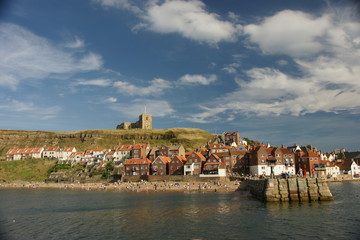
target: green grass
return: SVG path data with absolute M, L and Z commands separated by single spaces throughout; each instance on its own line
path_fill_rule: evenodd
M 43 182 L 48 176 L 51 168 L 55 165 L 56 161 L 54 160 L 32 159 L 27 159 L 29 160 L 14 161 L 0 162 L 0 180 L 11 181 L 19 180 L 26 181 L 36 181 Z
M 119 130 L 89 130 L 65 132 L 33 131 L 11 130 L 0 130 L 0 156 L 5 156 L 6 152 L 11 148 L 37 147 L 46 146 L 58 146 L 62 147 L 73 146 L 79 151 L 83 151 L 87 149 L 102 148 L 106 148 L 113 149 L 120 144 L 146 143 L 150 143 L 151 146 L 159 145 L 182 144 L 188 152 L 189 151 L 193 150 L 207 143 L 213 136 L 213 135 L 201 129 L 189 128 L 174 128 L 170 129 L 153 129 L 149 130 L 141 129 Z

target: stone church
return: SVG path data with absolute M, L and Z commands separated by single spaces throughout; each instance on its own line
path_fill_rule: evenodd
M 124 122 L 119 125 L 117 125 L 117 129 L 152 129 L 152 115 L 150 114 L 141 114 L 138 121 L 134 123 L 126 122 Z

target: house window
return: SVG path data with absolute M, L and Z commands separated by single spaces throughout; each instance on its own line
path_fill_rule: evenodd
M 264 157 L 266 155 L 262 154 L 261 153 L 261 157 Z
M 261 160 L 261 163 L 265 163 L 265 160 Z
M 265 166 L 262 166 L 261 169 L 264 170 L 265 170 Z

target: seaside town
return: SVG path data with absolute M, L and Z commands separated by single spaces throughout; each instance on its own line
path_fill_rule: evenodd
M 209 178 L 220 179 L 241 177 L 254 178 L 261 178 L 278 176 L 287 178 L 295 176 L 304 177 L 314 177 L 330 179 L 355 179 L 360 177 L 360 151 L 349 152 L 344 149 L 339 149 L 329 153 L 324 153 L 312 146 L 300 146 L 296 144 L 289 146 L 274 146 L 268 143 L 250 144 L 240 136 L 239 131 L 216 134 L 210 142 L 189 153 L 181 144 L 173 145 L 152 146 L 148 143 L 139 143 L 120 145 L 113 149 L 88 149 L 84 151 L 79 151 L 74 147 L 45 146 L 30 148 L 10 148 L 6 154 L 6 161 L 12 161 L 37 158 L 50 159 L 56 159 L 58 165 L 77 166 L 84 166 L 84 171 L 90 172 L 90 168 L 104 169 L 110 166 L 110 175 L 122 177 L 118 180 L 137 181 L 141 179 L 146 180 L 154 180 L 171 179 L 164 176 L 195 176 L 200 178 Z M 137 128 L 142 129 L 152 129 L 152 116 L 148 114 L 141 114 L 137 123 L 123 123 L 117 126 L 117 129 Z

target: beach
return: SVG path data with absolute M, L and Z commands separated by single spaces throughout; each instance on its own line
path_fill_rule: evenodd
M 11 182 L 4 182 L 0 183 L 0 189 L 13 188 L 42 189 L 59 189 L 80 190 L 89 191 L 93 190 L 98 191 L 107 191 L 130 192 L 233 192 L 237 190 L 240 186 L 240 182 L 235 181 L 233 182 L 221 182 L 217 181 L 211 182 L 168 182 L 164 181 L 158 182 L 149 182 L 145 181 L 137 182 L 125 182 L 103 183 L 54 183 L 36 182 L 16 181 Z

